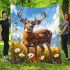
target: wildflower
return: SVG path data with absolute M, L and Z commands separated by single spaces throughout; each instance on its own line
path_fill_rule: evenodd
M 60 54 L 55 54 L 54 56 L 55 58 L 60 56 L 58 55 Z
M 20 52 L 20 48 L 16 48 L 15 50 L 15 54 L 16 53 Z
M 44 60 L 44 56 L 41 56 L 41 60 Z
M 28 55 L 29 59 L 33 58 L 34 57 L 34 53 L 29 53 Z
M 26 56 L 22 53 L 19 53 L 19 57 L 24 57 Z

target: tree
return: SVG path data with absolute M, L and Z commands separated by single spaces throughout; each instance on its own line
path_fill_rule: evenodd
M 63 0 L 62 7 L 62 9 L 64 14 L 69 12 L 69 0 Z
M 10 5 L 9 0 L 0 0 L 0 5 L 1 9 L 0 7 L 1 10 L 0 11 L 4 10 L 7 11 L 8 15 L 10 14 Z

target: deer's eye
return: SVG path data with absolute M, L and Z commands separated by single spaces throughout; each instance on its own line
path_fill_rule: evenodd
M 34 27 L 34 25 L 32 24 L 30 24 L 30 27 Z

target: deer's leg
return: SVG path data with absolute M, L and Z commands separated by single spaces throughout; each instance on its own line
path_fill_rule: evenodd
M 52 63 L 52 57 L 51 52 L 50 45 L 47 41 L 46 43 L 47 47 L 48 47 L 49 53 L 49 62 Z
M 34 49 L 35 57 L 36 58 L 37 46 L 35 45 L 34 47 L 35 51 Z
M 43 46 L 43 44 L 38 45 L 40 46 L 41 50 L 41 54 L 42 56 L 45 49 Z
M 29 54 L 29 46 L 28 45 L 26 46 L 27 50 L 27 54 Z
M 23 43 L 26 47 L 27 49 L 27 55 L 29 52 L 29 42 L 26 40 L 24 40 Z

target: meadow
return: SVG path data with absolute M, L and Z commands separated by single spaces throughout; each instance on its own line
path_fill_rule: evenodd
M 4 62 L 3 59 L 3 52 L 2 54 L 3 48 L 3 42 L 0 42 L 0 70 L 70 70 L 70 61 L 65 60 L 64 57 L 64 53 L 61 49 L 61 54 L 62 64 L 49 64 L 45 62 L 44 64 L 44 62 L 34 63 L 28 63 L 27 65 L 27 63 L 13 64 L 12 65 L 11 61 L 7 62 Z M 10 47 L 9 52 L 9 57 L 11 60 L 11 51 L 10 53 L 11 49 Z M 70 45 L 68 45 L 69 55 L 70 58 Z

